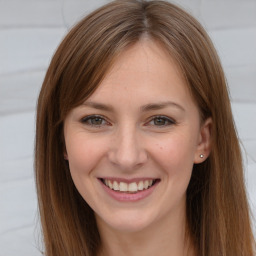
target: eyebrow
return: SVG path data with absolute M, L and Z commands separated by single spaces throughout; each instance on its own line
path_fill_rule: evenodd
M 103 110 L 111 112 L 111 111 L 113 112 L 114 110 L 112 106 L 110 105 L 103 104 L 95 102 L 85 102 L 81 105 L 86 106 L 100 110 Z
M 169 107 L 169 106 L 174 107 L 183 111 L 185 111 L 185 109 L 180 105 L 174 102 L 170 101 L 165 101 L 167 102 L 151 103 L 141 107 L 141 110 L 144 112 L 155 110 L 159 110 Z
M 166 102 L 153 103 L 147 104 L 143 106 L 140 108 L 142 112 L 152 111 L 155 110 L 160 110 L 169 107 L 169 106 L 174 107 L 183 111 L 185 111 L 185 109 L 180 105 L 174 102 L 170 101 L 166 101 Z M 94 102 L 93 102 L 87 101 L 89 102 L 85 102 L 81 105 L 86 106 L 100 110 L 102 110 L 110 112 L 114 112 L 114 108 L 110 105 Z

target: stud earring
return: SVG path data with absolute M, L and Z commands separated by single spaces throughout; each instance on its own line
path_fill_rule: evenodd
M 200 158 L 203 158 L 205 156 L 202 154 L 200 154 Z

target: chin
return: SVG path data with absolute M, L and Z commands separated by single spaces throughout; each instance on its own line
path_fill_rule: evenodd
M 145 216 L 145 214 L 136 214 L 129 212 L 128 213 L 122 214 L 114 214 L 109 218 L 104 218 L 104 219 L 98 216 L 96 217 L 97 221 L 98 224 L 102 223 L 107 224 L 108 227 L 114 230 L 121 232 L 130 233 L 134 233 L 142 231 L 146 229 L 150 226 L 151 226 L 153 222 L 152 218 Z

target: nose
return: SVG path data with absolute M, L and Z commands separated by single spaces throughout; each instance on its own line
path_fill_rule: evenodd
M 114 137 L 110 146 L 110 150 L 108 155 L 111 163 L 117 166 L 120 170 L 125 171 L 131 171 L 135 170 L 147 162 L 148 157 L 147 152 L 143 145 L 140 133 L 133 128 L 126 127 L 122 129 L 119 129 L 113 137 Z

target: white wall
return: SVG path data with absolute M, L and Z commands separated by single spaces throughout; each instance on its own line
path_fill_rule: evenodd
M 97 7 L 109 1 L 107 0 L 0 0 L 0 161 L 1 165 L 0 170 L 0 256 L 35 256 L 40 254 L 37 249 L 38 243 L 38 229 L 35 229 L 37 220 L 36 215 L 37 210 L 33 174 L 33 153 L 34 123 L 36 99 L 47 67 L 53 53 L 70 26 L 85 14 Z M 256 212 L 256 0 L 179 0 L 175 1 L 187 9 L 199 19 L 209 32 L 219 52 L 229 83 L 234 114 L 240 137 L 245 149 L 244 153 L 249 196 L 255 214 Z

